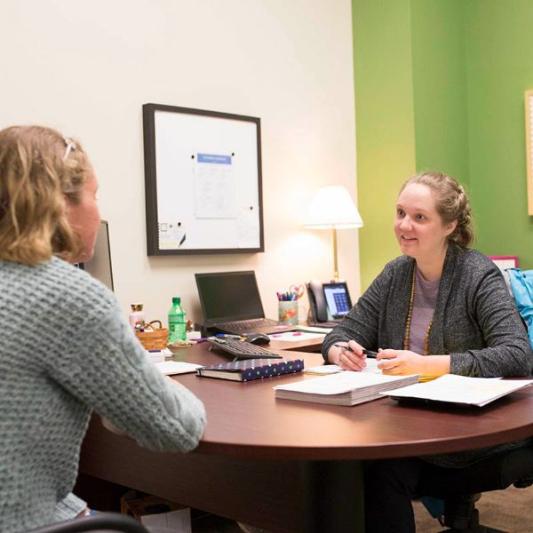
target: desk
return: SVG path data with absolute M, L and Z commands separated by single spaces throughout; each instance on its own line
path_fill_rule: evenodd
M 92 421 L 82 449 L 80 471 L 94 477 L 141 490 L 191 506 L 278 532 L 326 532 L 363 531 L 361 469 L 362 460 L 415 456 L 452 452 L 499 444 L 533 435 L 533 390 L 519 391 L 483 409 L 431 409 L 424 407 L 404 407 L 387 398 L 353 407 L 332 406 L 274 399 L 273 385 L 303 379 L 299 376 L 283 376 L 276 379 L 241 383 L 184 375 L 176 378 L 202 399 L 206 407 L 208 422 L 205 434 L 197 450 L 190 454 L 160 454 L 141 449 L 131 439 L 113 434 L 104 429 L 96 417 Z M 192 362 L 213 363 L 222 360 L 220 356 L 208 351 L 206 343 L 191 347 L 185 359 Z M 307 366 L 321 364 L 320 354 L 287 352 L 290 357 L 303 356 Z

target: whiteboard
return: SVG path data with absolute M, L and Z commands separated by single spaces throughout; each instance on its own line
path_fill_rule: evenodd
M 264 252 L 261 174 L 260 118 L 156 104 L 144 104 L 143 110 L 147 237 L 148 255 Z

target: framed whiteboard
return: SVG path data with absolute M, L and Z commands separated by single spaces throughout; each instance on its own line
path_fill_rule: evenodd
M 143 105 L 146 211 L 148 255 L 196 254 L 264 252 L 260 134 L 260 118 L 149 103 Z

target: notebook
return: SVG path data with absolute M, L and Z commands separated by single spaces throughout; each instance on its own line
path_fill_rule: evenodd
M 196 371 L 198 376 L 239 381 L 248 381 L 273 377 L 293 373 L 301 372 L 304 367 L 304 362 L 302 359 L 290 360 L 278 360 L 250 359 L 227 363 L 223 363 L 207 367 L 200 368 Z
M 265 318 L 264 311 L 254 271 L 237 271 L 235 272 L 197 273 L 195 277 L 204 321 L 204 327 L 209 330 L 214 330 L 241 335 L 251 333 L 274 333 L 295 330 L 296 326 L 282 324 L 276 320 Z

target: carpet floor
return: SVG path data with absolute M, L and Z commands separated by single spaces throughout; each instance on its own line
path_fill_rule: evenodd
M 518 489 L 511 487 L 503 491 L 486 492 L 476 504 L 480 514 L 480 521 L 483 525 L 502 530 L 508 533 L 533 533 L 533 486 L 526 489 Z M 414 502 L 415 516 L 417 527 L 417 533 L 438 533 L 444 529 L 427 511 L 420 502 Z

